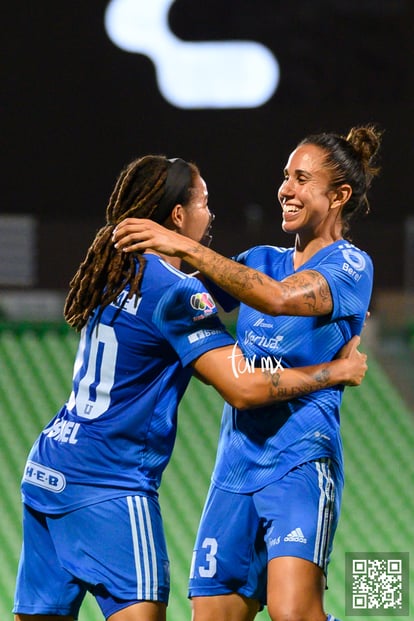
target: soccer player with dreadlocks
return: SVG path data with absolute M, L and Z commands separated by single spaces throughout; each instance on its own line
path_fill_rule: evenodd
M 334 362 L 295 369 L 277 369 L 234 374 L 232 365 L 241 352 L 219 319 L 216 306 L 201 281 L 180 271 L 180 259 L 152 251 L 132 255 L 116 249 L 112 239 L 115 226 L 128 217 L 151 219 L 198 242 L 208 234 L 211 222 L 206 185 L 195 165 L 182 160 L 150 155 L 133 160 L 120 174 L 108 203 L 105 226 L 99 230 L 71 283 L 64 311 L 66 321 L 81 334 L 73 372 L 72 391 L 66 403 L 40 434 L 30 452 L 23 474 L 23 543 L 18 572 L 14 607 L 15 621 L 74 621 L 87 591 L 95 597 L 106 619 L 113 621 L 165 621 L 169 590 L 169 564 L 157 491 L 173 449 L 176 432 L 178 405 L 193 373 L 216 389 L 227 402 L 241 409 L 284 400 L 336 384 L 359 385 L 366 371 L 366 356 L 357 350 L 359 339 L 351 340 Z

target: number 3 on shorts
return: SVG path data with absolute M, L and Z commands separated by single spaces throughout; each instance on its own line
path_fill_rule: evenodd
M 208 537 L 204 539 L 202 544 L 202 548 L 206 549 L 205 560 L 205 565 L 198 565 L 198 572 L 200 577 L 209 578 L 213 577 L 216 573 L 217 567 L 217 562 L 216 557 L 218 546 L 216 539 Z M 197 551 L 193 552 L 192 568 L 191 566 L 190 578 L 194 578 L 196 569 L 195 566 Z M 201 558 L 201 551 L 200 556 Z

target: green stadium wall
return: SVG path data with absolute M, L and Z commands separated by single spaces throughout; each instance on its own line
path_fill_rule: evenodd
M 414 583 L 414 415 L 396 391 L 374 356 L 370 355 L 367 377 L 361 387 L 346 389 L 342 411 L 342 431 L 346 464 L 346 480 L 342 513 L 329 572 L 329 588 L 326 593 L 326 609 L 343 621 L 363 621 L 366 616 L 345 616 L 345 552 L 410 553 L 411 559 L 410 583 Z M 19 484 L 28 450 L 42 427 L 54 414 L 69 395 L 73 361 L 77 345 L 77 336 L 63 324 L 0 324 L 0 471 L 0 620 L 11 619 L 14 585 L 21 540 L 21 510 Z M 222 401 L 212 388 L 192 380 L 180 408 L 177 441 L 172 459 L 164 475 L 160 495 L 171 564 L 171 594 L 168 616 L 169 621 L 183 621 L 192 615 L 186 593 L 194 538 L 213 466 L 219 429 Z M 102 617 L 94 599 L 88 595 L 81 609 L 79 621 L 100 621 Z M 414 620 L 413 593 L 408 616 Z M 258 615 L 260 621 L 269 620 L 266 610 Z M 393 621 L 406 621 L 408 617 L 395 615 Z

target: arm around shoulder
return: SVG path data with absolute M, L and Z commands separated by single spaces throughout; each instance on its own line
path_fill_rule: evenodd
M 197 375 L 206 383 L 212 385 L 229 404 L 238 409 L 250 409 L 288 400 L 340 384 L 356 386 L 361 383 L 367 370 L 366 355 L 358 351 L 359 338 L 355 337 L 345 346 L 343 354 L 333 361 L 312 366 L 289 369 L 264 370 L 250 365 L 237 345 L 223 347 L 211 350 L 203 354 L 193 362 L 193 367 Z

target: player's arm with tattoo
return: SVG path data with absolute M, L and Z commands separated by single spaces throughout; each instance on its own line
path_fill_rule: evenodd
M 180 257 L 234 297 L 264 313 L 271 315 L 284 315 L 317 316 L 329 314 L 332 310 L 332 300 L 329 287 L 324 277 L 316 271 L 308 270 L 293 275 L 280 282 L 258 271 L 238 263 L 188 238 L 149 220 L 128 218 L 119 224 L 114 231 L 114 241 L 117 248 L 126 252 L 137 251 L 142 252 L 149 248 L 167 255 Z
M 336 359 L 330 362 L 304 367 L 269 370 L 263 371 L 259 368 L 252 368 L 248 371 L 241 351 L 236 344 L 212 350 L 203 354 L 193 362 L 193 368 L 198 377 L 208 384 L 212 385 L 228 403 L 239 409 L 253 408 L 278 402 L 286 401 L 315 391 L 341 384 L 352 386 L 358 386 L 362 381 L 367 369 L 367 355 L 357 350 L 361 339 L 356 336 L 351 339 L 340 351 Z

